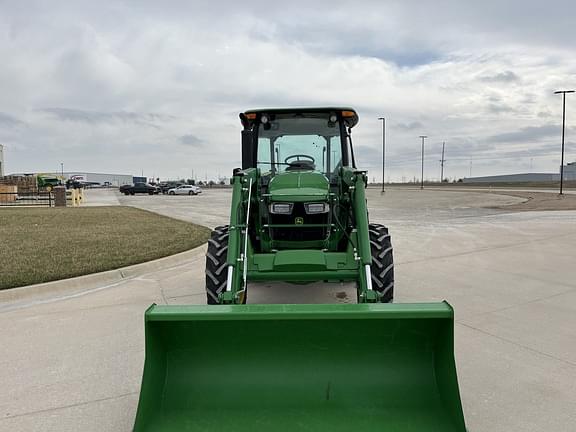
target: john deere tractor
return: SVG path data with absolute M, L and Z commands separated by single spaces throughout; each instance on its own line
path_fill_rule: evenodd
M 286 281 L 302 283 L 320 281 L 342 282 L 352 281 L 357 283 L 358 303 L 393 301 L 394 277 L 392 246 L 388 229 L 381 224 L 369 224 L 365 193 L 367 174 L 357 168 L 351 140 L 351 131 L 358 121 L 358 114 L 352 108 L 317 108 L 313 109 L 283 109 L 251 110 L 240 115 L 242 126 L 242 168 L 234 171 L 232 205 L 230 225 L 217 227 L 212 233 L 206 257 L 206 287 L 208 304 L 246 303 L 249 281 Z
M 369 224 L 365 193 L 367 174 L 356 167 L 350 132 L 359 120 L 353 108 L 324 108 L 252 110 L 242 113 L 242 167 L 234 171 L 230 224 L 213 230 L 206 256 L 206 284 L 208 305 L 153 305 L 145 312 L 146 358 L 134 431 L 169 432 L 199 431 L 296 432 L 301 431 L 362 432 L 465 432 L 453 353 L 453 309 L 446 303 L 392 304 L 394 283 L 391 242 L 388 230 L 380 224 Z M 357 284 L 358 304 L 245 304 L 251 281 L 287 281 L 298 283 L 353 281 Z

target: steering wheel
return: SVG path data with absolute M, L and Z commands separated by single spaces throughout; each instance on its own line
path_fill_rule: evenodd
M 311 156 L 303 154 L 294 154 L 296 155 L 291 155 L 285 158 L 284 164 L 285 163 L 290 165 L 294 162 L 290 162 L 288 161 L 295 158 L 296 162 L 300 162 L 302 157 L 303 160 L 304 158 L 304 162 L 309 163 L 313 165 L 315 164 L 315 159 Z

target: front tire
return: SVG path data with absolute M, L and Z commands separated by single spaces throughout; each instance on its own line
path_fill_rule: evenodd
M 393 250 L 391 242 L 391 238 L 387 227 L 380 224 L 369 224 L 369 235 L 372 259 L 371 268 L 372 288 L 381 294 L 380 302 L 385 303 L 392 303 L 394 294 L 394 277 L 393 254 Z
M 208 241 L 208 246 L 206 256 L 206 266 L 205 270 L 206 278 L 207 305 L 213 305 L 219 304 L 219 295 L 226 289 L 227 277 L 227 258 L 229 234 L 229 225 L 216 227 L 212 232 L 211 237 Z M 242 303 L 246 304 L 246 296 L 244 292 Z
M 211 233 L 211 237 L 208 241 L 208 246 L 206 254 L 206 265 L 205 269 L 206 279 L 206 284 L 207 304 L 211 305 L 218 304 L 219 295 L 225 290 L 227 281 L 227 261 L 228 241 L 229 237 L 228 226 L 216 227 Z

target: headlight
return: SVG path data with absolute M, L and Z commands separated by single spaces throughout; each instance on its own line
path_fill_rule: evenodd
M 307 214 L 314 214 L 327 213 L 329 210 L 329 204 L 327 203 L 306 203 L 305 206 L 305 210 Z
M 293 203 L 272 203 L 269 208 L 271 214 L 290 214 L 292 213 Z

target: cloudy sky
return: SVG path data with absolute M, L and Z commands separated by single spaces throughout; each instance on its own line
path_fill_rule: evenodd
M 518 172 L 554 172 L 559 167 L 562 101 L 553 91 L 576 87 L 576 2 L 523 0 L 443 1 L 301 1 L 279 2 L 110 0 L 88 1 L 0 1 L 0 143 L 4 144 L 6 172 L 30 172 L 64 170 L 140 174 L 164 178 L 228 176 L 233 167 L 240 166 L 239 112 L 252 107 L 346 105 L 357 108 L 361 121 L 354 131 L 356 153 L 362 167 L 370 170 L 370 177 L 381 178 L 381 115 L 387 118 L 387 179 L 398 180 L 420 176 L 420 135 L 426 134 L 426 178 L 439 178 L 442 141 L 446 141 L 446 176 L 458 177 Z M 576 160 L 576 95 L 567 98 L 567 161 Z

